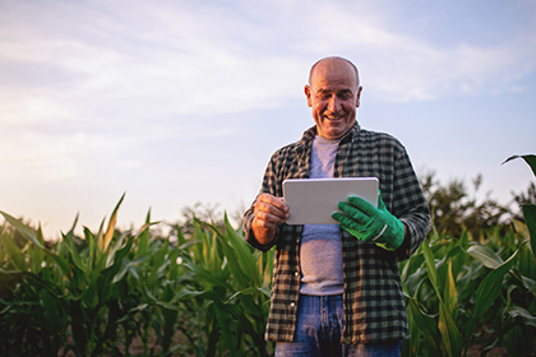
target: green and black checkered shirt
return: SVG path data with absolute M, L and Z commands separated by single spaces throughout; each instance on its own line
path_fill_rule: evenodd
M 334 167 L 334 177 L 375 177 L 379 178 L 382 197 L 388 210 L 407 226 L 407 238 L 397 251 L 390 252 L 378 247 L 373 243 L 358 240 L 341 228 L 343 256 L 345 323 L 341 342 L 350 344 L 382 342 L 409 338 L 406 313 L 398 266 L 398 261 L 409 257 L 423 241 L 430 228 L 430 212 L 421 188 L 406 151 L 398 140 L 387 134 L 362 130 L 357 122 L 352 130 L 342 139 L 338 147 Z M 253 206 L 245 213 L 244 228 L 246 240 L 255 248 L 266 251 L 276 244 L 271 304 L 265 338 L 270 341 L 293 342 L 299 300 L 300 276 L 299 249 L 303 226 L 280 224 L 273 244 L 265 246 L 258 244 L 251 230 Z M 316 126 L 305 132 L 301 140 L 280 149 L 272 156 L 265 173 L 261 192 L 279 197 L 283 196 L 282 181 L 291 178 L 309 178 L 312 142 L 316 133 Z

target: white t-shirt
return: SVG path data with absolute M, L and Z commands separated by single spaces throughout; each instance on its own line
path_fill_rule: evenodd
M 325 225 L 304 225 L 300 249 L 300 260 L 301 280 L 300 293 L 307 295 L 322 296 L 343 294 L 344 290 L 341 237 L 339 224 L 327 224 Z M 330 140 L 317 135 L 314 140 L 312 150 L 310 178 L 326 178 L 333 177 L 334 165 L 337 148 L 340 140 Z

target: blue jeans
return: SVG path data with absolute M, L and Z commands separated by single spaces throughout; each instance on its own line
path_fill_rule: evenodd
M 391 342 L 371 344 L 361 344 L 349 345 L 341 343 L 341 334 L 344 323 L 343 295 L 318 297 L 314 296 L 300 295 L 296 333 L 294 343 L 276 342 L 275 357 L 359 357 L 400 357 L 402 346 L 401 340 Z

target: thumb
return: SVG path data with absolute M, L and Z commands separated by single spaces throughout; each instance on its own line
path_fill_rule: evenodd
M 378 203 L 378 210 L 383 211 L 385 210 L 385 206 L 386 207 L 382 197 L 381 192 L 379 192 Z

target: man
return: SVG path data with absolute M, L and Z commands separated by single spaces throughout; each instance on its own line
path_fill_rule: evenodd
M 243 226 L 248 243 L 264 252 L 276 245 L 271 306 L 265 338 L 276 342 L 276 356 L 399 356 L 403 339 L 409 338 L 404 302 L 397 261 L 408 258 L 421 244 L 429 230 L 430 214 L 420 186 L 404 147 L 391 135 L 362 130 L 356 120 L 356 111 L 360 104 L 361 88 L 357 68 L 348 60 L 338 57 L 329 57 L 318 61 L 310 70 L 309 83 L 304 89 L 316 125 L 306 131 L 300 141 L 287 145 L 274 153 L 265 172 L 261 192 L 245 215 Z M 282 181 L 291 178 L 348 177 L 377 177 L 381 183 L 378 209 L 355 197 L 339 203 L 339 212 L 332 215 L 340 224 L 328 225 L 288 225 L 284 222 L 290 217 L 289 209 L 282 196 Z

